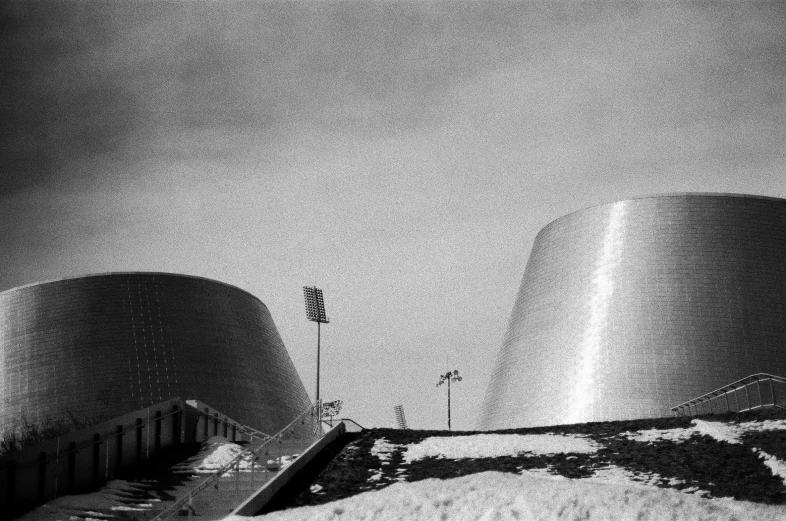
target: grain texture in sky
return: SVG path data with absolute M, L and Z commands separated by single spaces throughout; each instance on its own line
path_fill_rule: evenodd
M 345 400 L 344 414 L 371 426 L 394 426 L 393 406 L 402 403 L 412 428 L 445 427 L 445 390 L 434 386 L 447 364 L 465 377 L 453 390 L 453 426 L 472 429 L 534 237 L 541 227 L 564 214 L 591 205 L 646 194 L 686 191 L 739 192 L 784 197 L 786 5 L 781 2 L 315 2 L 1 2 L 0 10 L 0 290 L 41 280 L 104 271 L 170 271 L 214 278 L 247 289 L 267 304 L 309 392 L 314 393 L 316 330 L 303 313 L 301 286 L 315 284 L 324 290 L 330 324 L 323 328 L 323 398 Z

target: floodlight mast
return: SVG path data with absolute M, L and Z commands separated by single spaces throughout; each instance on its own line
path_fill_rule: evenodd
M 317 365 L 316 388 L 316 403 L 320 407 L 320 349 L 320 327 L 321 323 L 329 323 L 329 319 L 326 316 L 323 297 L 322 290 L 314 286 L 311 287 L 305 286 L 303 287 L 306 309 L 307 319 L 317 323 L 317 329 L 318 333 L 317 340 Z

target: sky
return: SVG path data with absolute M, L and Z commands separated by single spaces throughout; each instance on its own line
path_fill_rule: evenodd
M 447 421 L 446 389 L 435 384 L 446 369 L 458 369 L 464 380 L 451 388 L 453 428 L 473 429 L 534 238 L 541 228 L 558 217 L 589 206 L 649 194 L 692 191 L 748 193 L 786 198 L 783 170 L 786 146 L 786 4 L 779 2 L 227 2 L 199 1 L 27 2 L 0 0 L 0 290 L 38 281 L 109 271 L 163 271 L 208 277 L 239 286 L 260 298 L 267 306 L 312 399 L 316 372 L 316 326 L 305 319 L 302 285 L 322 287 L 330 323 L 322 327 L 322 399 L 345 401 L 342 414 L 366 426 L 395 426 L 394 405 L 402 404 L 411 428 L 445 428 Z

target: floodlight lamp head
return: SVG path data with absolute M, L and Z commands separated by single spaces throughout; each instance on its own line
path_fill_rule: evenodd
M 303 286 L 306 309 L 306 314 L 308 320 L 320 323 L 329 323 L 329 320 L 326 316 L 323 297 L 321 289 L 314 287 Z

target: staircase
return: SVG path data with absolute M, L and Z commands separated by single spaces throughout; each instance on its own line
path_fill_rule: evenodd
M 195 516 L 201 521 L 222 519 L 323 435 L 321 429 L 315 430 L 318 423 L 316 406 L 312 406 L 275 435 L 271 436 L 260 433 L 247 441 L 231 442 L 231 438 L 216 445 L 220 450 L 198 453 L 199 444 L 184 443 L 159 453 L 137 466 L 114 474 L 118 479 L 111 480 L 98 491 L 86 494 L 61 496 L 22 516 L 19 520 L 76 521 L 89 518 L 114 519 L 129 521 L 160 521 Z
M 200 521 L 212 521 L 224 518 L 253 492 L 257 490 L 307 448 L 314 440 L 283 440 L 269 445 L 252 464 L 251 458 L 245 458 L 230 470 L 220 475 L 215 482 L 203 489 L 187 503 L 178 509 L 176 517 L 198 516 Z M 186 481 L 172 489 L 171 494 L 175 497 L 184 497 L 206 479 L 204 474 L 194 474 Z M 162 501 L 153 515 L 164 511 L 174 505 L 174 500 Z M 255 452 L 263 444 L 257 443 L 245 446 L 248 451 Z

